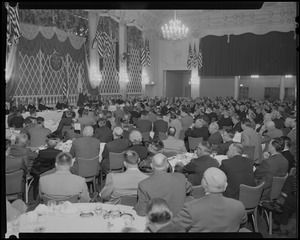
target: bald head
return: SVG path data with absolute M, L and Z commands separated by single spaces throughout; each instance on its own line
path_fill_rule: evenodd
M 210 167 L 204 172 L 201 184 L 203 188 L 204 188 L 206 193 L 221 193 L 225 191 L 227 186 L 227 178 L 224 172 L 219 169 L 214 167 Z
M 266 127 L 268 131 L 275 129 L 275 123 L 272 121 L 267 121 L 266 123 Z
M 86 126 L 83 131 L 83 133 L 82 133 L 84 137 L 89 137 L 93 136 L 93 131 L 94 133 L 93 127 L 89 126 Z
M 160 153 L 157 153 L 157 154 L 153 156 L 152 160 L 152 164 L 151 165 L 154 170 L 158 171 L 162 171 L 166 170 L 168 166 L 167 157 L 164 155 Z
M 120 127 L 118 126 L 114 128 L 113 133 L 114 138 L 120 138 L 123 134 L 123 129 Z

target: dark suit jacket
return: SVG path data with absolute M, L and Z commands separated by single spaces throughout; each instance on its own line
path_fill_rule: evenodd
M 211 144 L 217 145 L 223 143 L 223 139 L 220 133 L 218 132 L 213 133 L 210 137 L 209 137 L 207 141 Z
M 72 121 L 72 117 L 65 117 L 67 118 L 62 118 L 60 122 L 59 123 L 58 127 L 56 131 L 57 133 L 61 133 L 62 130 L 64 126 L 71 126 Z
M 234 125 L 232 129 L 233 129 L 234 132 L 239 132 L 239 133 L 243 131 L 241 127 L 241 121 L 240 121 L 235 125 Z
M 226 155 L 230 145 L 235 142 L 231 141 L 227 141 L 229 142 L 222 143 L 218 145 L 215 149 L 217 153 L 217 155 Z
M 149 155 L 148 148 L 146 146 L 140 145 L 133 145 L 128 149 L 131 150 L 135 151 L 137 152 L 140 159 L 141 160 L 145 159 L 146 157 L 147 159 L 148 153 Z
M 284 128 L 285 128 L 284 121 L 285 121 L 282 117 L 280 118 L 274 118 L 273 121 L 275 125 L 276 130 L 277 129 L 281 129 L 280 130 Z
M 154 122 L 153 127 L 153 132 L 155 133 L 154 137 L 155 139 L 156 135 L 157 137 L 159 132 L 166 133 L 168 130 L 168 123 L 165 121 L 161 119 L 158 119 L 158 120 Z
M 237 155 L 233 157 L 232 158 L 223 160 L 220 166 L 220 169 L 226 174 L 227 178 L 228 185 L 225 192 L 222 194 L 226 197 L 233 198 L 238 200 L 239 198 L 239 188 L 240 184 L 244 184 L 250 186 L 256 186 L 255 179 L 254 181 L 253 166 L 253 160 L 248 158 L 242 157 L 241 155 Z
M 193 159 L 186 165 L 182 167 L 175 166 L 175 170 L 176 172 L 187 173 L 188 175 L 188 181 L 194 186 L 201 185 L 201 181 L 203 176 L 203 173 L 210 167 L 219 167 L 219 162 L 215 159 L 208 155 L 205 155 L 198 158 L 194 159 Z
M 103 127 L 98 127 L 94 132 L 94 137 L 100 140 L 100 142 L 105 143 L 107 143 L 113 140 L 113 137 L 112 130 L 106 126 L 101 126 Z
M 219 121 L 218 120 L 219 129 L 222 129 L 224 125 L 225 126 L 231 126 L 233 125 L 232 121 L 230 117 L 228 118 L 224 118 L 223 115 Z
M 192 187 L 191 183 L 187 181 L 184 175 L 180 173 L 168 173 L 164 171 L 155 171 L 155 173 L 139 183 L 138 186 L 138 201 L 134 208 L 139 216 L 146 216 L 146 208 L 148 203 L 150 199 L 155 198 L 162 198 L 167 201 L 170 208 L 174 215 L 178 213 L 182 207 L 186 199 L 186 195 L 187 195 L 192 191 Z
M 193 129 L 189 128 L 187 130 L 186 129 L 185 136 L 190 137 L 196 138 L 203 137 L 203 140 L 206 141 L 209 137 L 209 133 L 208 128 L 203 126 L 204 127 L 199 128 L 195 128 L 195 126 Z
M 46 148 L 48 149 L 40 150 L 38 156 L 34 161 L 31 171 L 31 173 L 33 173 L 39 175 L 42 173 L 47 171 L 55 167 L 55 159 L 58 153 L 62 152 L 62 151 L 57 149 L 51 148 Z
M 295 156 L 289 151 L 291 150 L 285 150 L 287 151 L 283 151 L 282 154 L 288 161 L 289 165 L 288 166 L 288 173 L 292 167 L 295 167 Z
M 117 138 L 112 141 L 107 143 L 104 148 L 102 155 L 102 160 L 100 165 L 102 170 L 103 169 L 106 172 L 110 171 L 109 170 L 109 152 L 120 153 L 127 150 L 129 148 L 130 144 L 129 140 L 127 139 L 123 139 Z
M 24 171 L 25 176 L 27 172 L 26 160 L 26 157 L 22 156 L 18 157 L 8 156 L 6 156 L 5 171 L 7 173 L 9 173 L 17 171 L 21 169 L 21 170 L 25 170 Z
M 37 154 L 33 152 L 30 148 L 23 147 L 18 145 L 12 145 L 10 150 L 10 154 L 15 157 L 26 157 L 26 163 L 25 161 L 28 171 L 30 171 L 33 164 L 34 159 L 37 157 Z
M 152 130 L 152 122 L 146 119 L 139 119 L 136 124 L 136 128 L 138 128 L 139 129 L 141 133 L 147 132 L 151 132 Z
M 262 199 L 267 199 L 269 198 L 272 182 L 272 180 L 273 176 L 277 176 L 282 177 L 286 175 L 288 168 L 288 160 L 280 154 L 276 154 L 268 158 L 263 160 L 262 162 L 255 171 L 254 173 L 254 177 L 256 180 L 258 184 L 264 181 L 265 182 L 264 189 L 262 197 Z
M 238 232 L 240 225 L 247 222 L 247 215 L 244 206 L 241 202 L 231 198 L 227 198 L 222 195 L 222 193 L 216 193 L 212 194 L 209 194 L 199 199 L 192 201 L 186 202 L 180 212 L 173 218 L 173 222 L 177 223 L 183 227 L 186 231 L 191 232 Z

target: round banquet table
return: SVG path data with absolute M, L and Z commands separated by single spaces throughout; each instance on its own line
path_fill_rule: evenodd
M 77 211 L 73 213 L 66 213 L 62 215 L 59 211 L 55 211 L 53 215 L 48 214 L 44 214 L 41 222 L 40 220 L 32 221 L 28 220 L 31 212 L 26 213 L 21 215 L 19 221 L 19 233 L 33 233 L 39 231 L 45 233 L 52 233 L 67 232 L 72 233 L 81 232 L 91 233 L 114 232 L 121 232 L 124 226 L 121 217 L 114 218 L 110 217 L 104 220 L 103 213 L 97 215 L 95 212 L 96 205 L 101 205 L 103 210 L 105 210 L 108 212 L 112 210 L 118 210 L 123 213 L 127 213 L 131 214 L 134 218 L 133 222 L 128 226 L 136 229 L 140 232 L 144 232 L 146 223 L 146 217 L 138 216 L 132 206 L 119 205 L 115 205 L 100 203 L 75 203 L 71 205 L 76 208 Z M 93 213 L 93 216 L 80 216 L 83 211 Z M 32 212 L 39 212 L 38 207 Z M 45 204 L 44 207 L 48 208 Z M 57 204 L 57 208 L 59 207 Z

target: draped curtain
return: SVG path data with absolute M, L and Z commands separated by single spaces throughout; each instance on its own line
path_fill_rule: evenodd
M 229 43 L 227 37 L 228 36 L 206 36 L 201 39 L 202 45 L 203 67 L 201 74 L 203 76 L 246 76 L 255 74 L 258 75 L 284 75 L 289 74 L 296 75 L 296 41 L 294 38 L 294 32 L 283 33 L 281 32 L 271 32 L 264 35 L 256 35 L 251 33 L 247 33 L 235 36 L 236 35 L 230 35 Z

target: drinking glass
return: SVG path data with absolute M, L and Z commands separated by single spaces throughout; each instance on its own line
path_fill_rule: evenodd
M 65 216 L 66 212 L 66 208 L 65 201 L 60 201 L 59 204 L 59 210 L 62 216 Z
M 95 211 L 96 215 L 100 215 L 102 212 L 102 205 L 101 204 L 97 204 L 95 208 Z
M 50 215 L 54 215 L 55 208 L 56 204 L 56 201 L 54 200 L 49 200 L 47 203 L 47 205 L 50 211 Z

